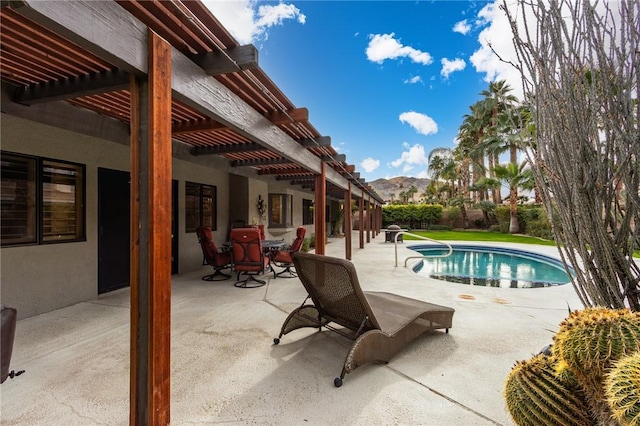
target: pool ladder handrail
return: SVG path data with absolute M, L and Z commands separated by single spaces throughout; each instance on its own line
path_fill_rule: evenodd
M 395 257 L 395 267 L 399 266 L 398 265 L 398 236 L 404 234 L 409 235 L 416 238 L 433 242 L 446 246 L 448 249 L 448 253 L 441 255 L 430 255 L 408 256 L 404 261 L 404 267 L 407 267 L 408 260 L 412 259 L 416 259 L 448 257 L 451 255 L 453 250 L 451 245 L 447 243 L 429 238 L 421 235 L 416 234 L 406 231 L 399 231 L 394 235 Z

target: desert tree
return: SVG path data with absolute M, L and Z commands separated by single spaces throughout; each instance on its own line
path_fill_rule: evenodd
M 553 218 L 553 227 L 563 261 L 575 269 L 572 283 L 584 305 L 640 310 L 640 266 L 631 257 L 638 248 L 640 227 L 640 147 L 638 90 L 640 82 L 640 3 L 636 0 L 597 1 L 553 0 L 520 0 L 516 2 L 503 0 L 502 8 L 510 23 L 516 55 L 512 63 L 520 72 L 535 131 L 535 155 L 529 150 L 527 154 L 549 216 Z

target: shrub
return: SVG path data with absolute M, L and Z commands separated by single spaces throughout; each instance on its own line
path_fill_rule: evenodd
M 388 226 L 392 224 L 396 224 L 405 228 L 418 228 L 423 226 L 427 227 L 438 222 L 442 216 L 442 205 L 421 204 L 399 205 L 386 205 L 382 209 L 383 226 Z
M 444 211 L 444 220 L 446 224 L 454 228 L 458 219 L 461 215 L 461 211 L 459 207 L 447 207 Z
M 480 219 L 474 219 L 472 222 L 475 228 L 483 229 L 486 227 L 486 223 L 484 219 L 482 218 L 478 218 Z
M 489 231 L 492 232 L 499 233 L 504 232 L 501 230 L 501 226 L 497 224 L 493 225 L 492 224 L 489 228 Z
M 308 252 L 311 246 L 311 242 L 310 238 L 304 238 L 303 241 L 301 248 L 301 251 L 306 252 Z
M 448 225 L 436 224 L 432 224 L 434 225 L 429 225 L 427 229 L 429 230 L 438 231 L 448 231 L 452 230 L 452 227 Z

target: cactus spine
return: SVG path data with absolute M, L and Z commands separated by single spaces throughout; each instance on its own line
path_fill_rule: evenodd
M 583 391 L 594 415 L 600 424 L 607 424 L 611 421 L 612 413 L 606 401 L 604 390 L 604 379 L 606 371 L 612 367 L 615 361 L 640 349 L 640 313 L 623 309 L 615 310 L 604 308 L 588 308 L 581 311 L 574 311 L 560 325 L 559 331 L 554 337 L 554 343 L 552 347 L 552 353 L 576 378 Z
M 636 352 L 619 360 L 610 371 L 607 375 L 605 381 L 605 389 L 607 400 L 612 411 L 614 418 L 624 426 L 640 425 L 640 352 Z
M 565 380 L 571 375 L 565 375 L 561 378 L 555 374 L 555 366 L 550 358 L 541 354 L 527 361 L 517 362 L 508 377 L 506 383 L 504 393 L 508 409 L 516 424 L 523 426 L 554 425 L 581 426 L 593 424 L 588 414 L 588 407 L 577 387 L 576 381 Z

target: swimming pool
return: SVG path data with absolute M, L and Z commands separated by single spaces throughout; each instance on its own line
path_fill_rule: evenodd
M 544 255 L 515 249 L 469 245 L 452 245 L 453 251 L 449 257 L 425 258 L 414 266 L 414 272 L 441 280 L 478 286 L 510 288 L 539 288 L 567 284 L 570 280 L 561 261 Z M 425 245 L 417 245 L 409 247 L 421 254 L 429 256 L 446 254 L 449 250 L 441 246 Z

